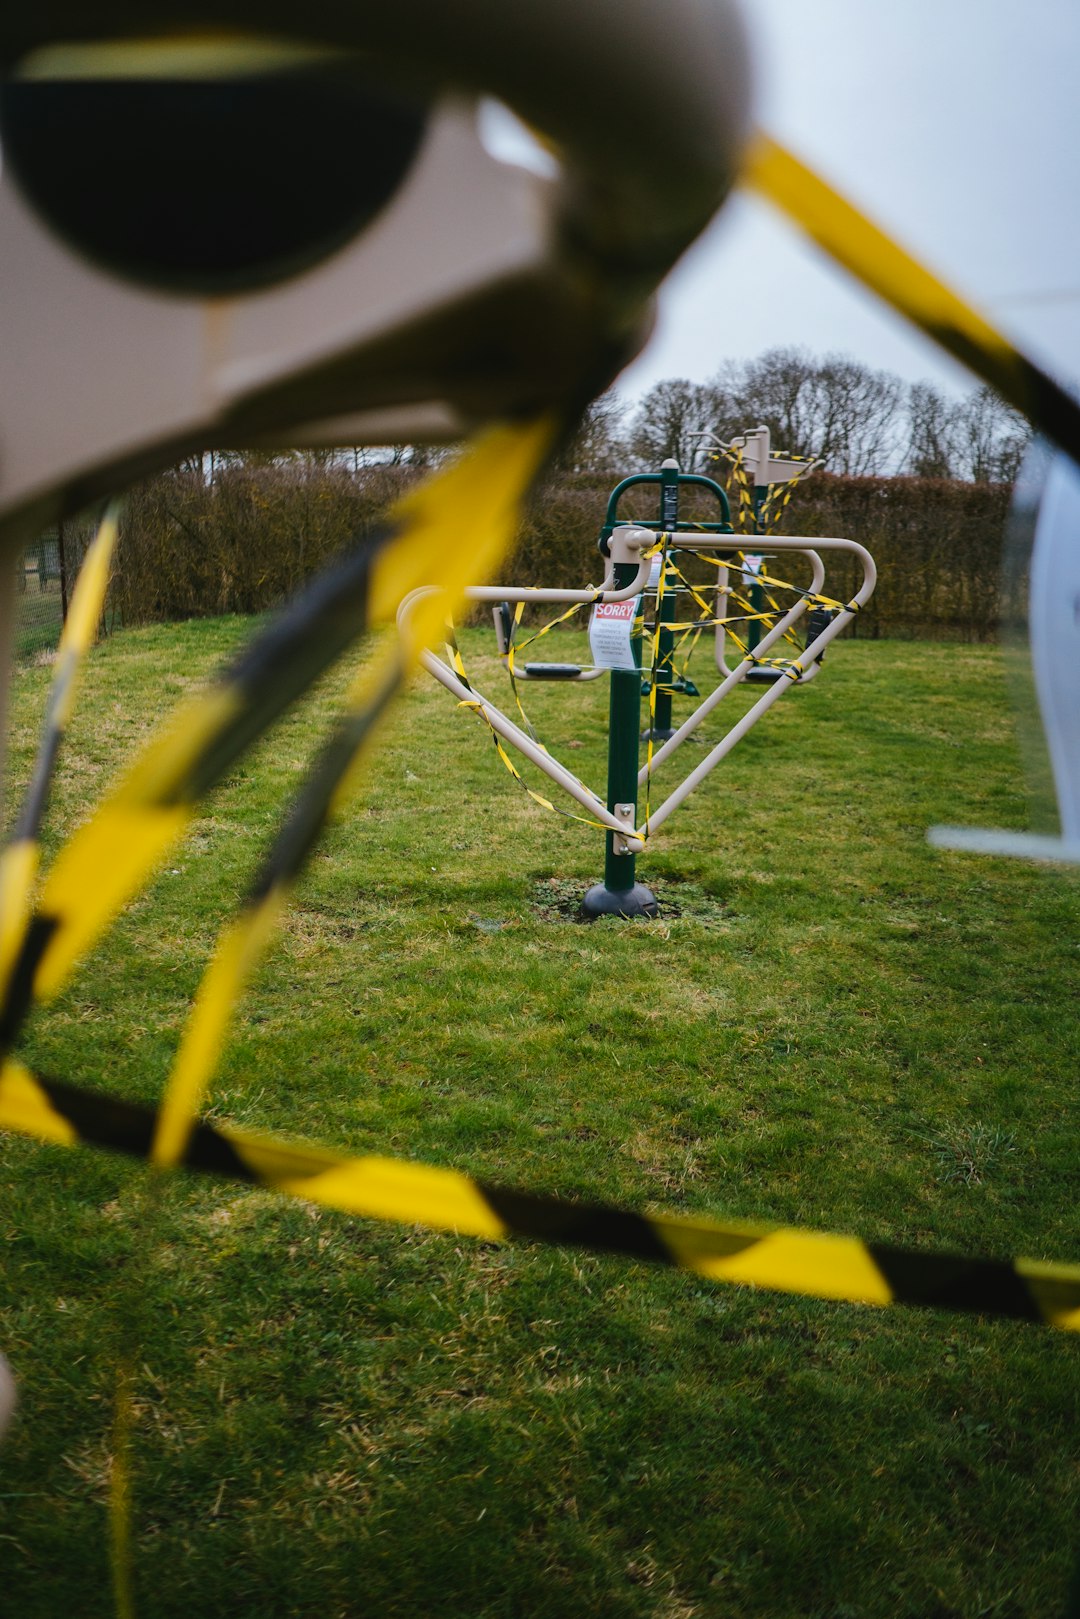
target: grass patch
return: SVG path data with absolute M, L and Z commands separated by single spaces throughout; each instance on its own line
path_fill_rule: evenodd
M 954 1122 L 931 1144 L 938 1162 L 938 1179 L 945 1183 L 958 1183 L 968 1186 L 979 1186 L 995 1171 L 1007 1171 L 1018 1150 L 1015 1135 L 997 1125 L 975 1122 Z
M 797 1301 L 570 1253 L 487 1245 L 372 1224 L 191 1178 L 152 1185 L 139 1165 L 4 1138 L 0 1342 L 20 1377 L 23 1412 L 4 1449 L 0 1512 L 8 1604 L 19 1615 L 109 1614 L 105 1506 L 117 1365 L 135 1366 L 134 1513 L 137 1601 L 143 1615 L 608 1615 L 742 1619 L 1007 1619 L 1060 1612 L 1077 1544 L 1077 1339 L 1011 1324 Z M 665 907 L 655 923 L 570 925 L 570 911 L 603 869 L 600 834 L 541 812 L 500 767 L 484 728 L 425 683 L 401 703 L 362 792 L 313 859 L 282 936 L 246 1000 L 210 1103 L 215 1118 L 441 1163 L 539 1189 L 999 1254 L 1078 1258 L 1077 879 L 1067 873 L 928 849 L 932 821 L 1023 826 L 1027 810 L 998 659 L 989 648 L 852 642 L 834 648 L 822 679 L 786 698 L 663 831 L 638 867 Z M 236 901 L 348 678 L 346 670 L 323 684 L 210 798 L 191 836 L 66 992 L 34 1019 L 24 1049 L 41 1069 L 145 1100 L 156 1098 L 218 923 Z M 50 838 L 69 830 L 164 710 L 238 644 L 248 626 L 230 619 L 115 634 L 96 652 L 64 756 Z M 587 780 L 603 782 L 605 696 L 594 686 L 526 691 L 541 736 Z M 14 770 L 28 771 L 49 670 L 17 671 Z M 491 696 L 502 689 L 487 635 L 464 633 L 469 672 Z

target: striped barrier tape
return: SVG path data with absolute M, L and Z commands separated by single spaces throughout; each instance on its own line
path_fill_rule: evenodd
M 543 746 L 531 721 L 525 711 L 519 695 L 516 662 L 520 654 L 536 642 L 572 618 L 586 607 L 592 607 L 603 600 L 604 590 L 590 586 L 586 587 L 592 594 L 589 599 L 574 603 L 551 620 L 547 621 L 525 640 L 517 641 L 516 634 L 521 625 L 525 602 L 521 600 L 516 604 L 507 644 L 506 665 L 516 705 L 524 728 L 533 741 L 539 746 Z M 650 558 L 658 554 L 659 544 L 642 550 L 640 554 L 642 559 Z
M 494 564 L 506 549 L 517 521 L 520 497 L 531 482 L 554 436 L 551 422 L 491 429 L 470 453 L 401 502 L 386 525 L 320 575 L 200 696 L 180 706 L 144 749 L 118 787 L 65 845 L 45 880 L 41 898 L 0 992 L 0 1041 L 9 1048 L 32 1002 L 55 996 L 78 961 L 149 877 L 190 823 L 199 800 L 224 776 L 235 761 L 369 626 L 392 622 L 402 597 L 417 586 L 435 583 L 456 596 L 476 569 Z M 412 644 L 401 655 L 411 665 L 422 645 L 437 638 L 444 610 L 431 599 L 411 615 Z M 467 552 L 458 541 L 466 531 L 473 542 Z
M 668 577 L 670 549 L 670 537 L 666 532 L 659 535 L 660 551 L 660 563 L 655 590 L 654 619 L 650 650 L 650 664 L 648 694 L 648 726 L 646 732 L 645 794 L 643 829 L 644 839 L 648 840 L 651 816 L 651 792 L 657 716 L 657 699 L 660 686 L 658 675 L 661 654 L 660 650 L 661 636 L 666 626 L 662 621 L 662 605 L 669 582 Z
M 828 255 L 992 387 L 1080 465 L 1080 404 L 952 291 L 794 155 L 764 133 L 759 133 L 745 160 L 742 179 L 806 232 Z
M 62 629 L 40 742 L 29 784 L 7 844 L 0 854 L 0 986 L 8 982 L 29 923 L 33 891 L 40 863 L 40 835 L 59 752 L 74 703 L 82 662 L 96 635 L 102 613 L 118 531 L 119 505 L 111 502 L 83 560 Z
M 546 810 L 566 818 L 606 832 L 606 824 L 593 817 L 570 811 L 555 803 L 530 785 L 518 769 L 491 721 L 484 703 L 477 697 L 473 700 L 462 699 L 457 706 L 471 711 L 486 724 L 498 756 L 512 778 L 533 801 Z M 469 690 L 473 690 L 452 624 L 447 624 L 446 650 L 452 667 L 462 684 Z M 602 802 L 585 783 L 575 776 L 577 783 L 601 806 Z M 529 723 L 529 731 L 535 744 L 546 753 L 548 751 Z M 519 700 L 518 709 L 528 722 Z M 577 611 L 577 605 L 570 611 Z
M 456 601 L 475 568 L 496 567 L 513 537 L 524 492 L 530 486 L 554 438 L 554 423 L 545 418 L 520 426 L 493 429 L 452 466 L 405 499 L 369 542 L 331 567 L 199 697 L 181 708 L 144 750 L 119 787 L 64 847 L 47 877 L 36 913 L 24 904 L 0 999 L 0 1038 L 8 1050 L 32 1005 L 57 993 L 71 969 L 148 878 L 193 817 L 197 803 L 248 746 L 369 626 L 393 620 L 400 599 L 416 586 L 436 583 L 442 590 L 421 599 L 389 654 L 355 681 L 342 716 L 304 781 L 240 910 L 223 930 L 204 976 L 167 1085 L 151 1155 L 160 1164 L 177 1162 L 228 1032 L 234 1006 L 273 932 L 291 886 L 322 829 L 347 792 L 360 754 L 375 725 L 403 684 L 423 647 L 437 637 L 447 597 Z M 457 542 L 466 531 L 474 542 L 468 551 Z M 49 724 L 44 744 L 55 757 Z
M 605 823 L 593 817 L 570 811 L 551 800 L 528 784 L 515 764 L 498 733 L 488 718 L 483 704 L 480 700 L 469 701 L 463 700 L 457 705 L 476 714 L 488 727 L 498 756 L 512 778 L 536 804 L 548 811 L 606 833 L 609 829 Z M 588 792 L 593 793 L 579 778 L 575 778 Z M 543 748 L 543 744 L 537 741 L 537 746 Z
M 806 457 L 783 454 L 782 459 L 804 463 L 792 478 L 771 485 L 760 514 L 765 530 L 770 533 L 779 527 L 780 522 L 800 483 L 809 475 L 823 465 L 823 457 Z
M 739 531 L 750 534 L 756 533 L 758 529 L 758 515 L 754 507 L 747 470 L 740 446 L 736 445 L 726 450 L 725 454 L 731 463 L 735 483 L 738 505 L 737 517 Z
M 711 1281 L 756 1286 L 801 1296 L 874 1305 L 916 1306 L 1017 1319 L 1080 1332 L 1080 1267 L 1020 1258 L 999 1260 L 911 1249 L 824 1232 L 636 1212 L 601 1203 L 581 1203 L 496 1185 L 453 1170 L 373 1155 L 354 1157 L 203 1121 L 194 1126 L 178 1162 L 186 1168 L 269 1189 L 354 1215 L 457 1233 L 491 1241 L 520 1239 L 625 1257 L 688 1270 Z M 158 1120 L 153 1108 L 38 1077 L 12 1059 L 0 1071 L 0 1126 L 68 1147 L 82 1143 L 150 1158 Z
M 361 671 L 347 695 L 345 710 L 310 768 L 242 905 L 223 929 L 200 984 L 165 1089 L 150 1156 L 157 1165 L 175 1165 L 183 1155 L 194 1120 L 227 1039 L 234 1010 L 283 913 L 291 889 L 324 828 L 347 795 L 364 748 L 417 662 L 421 650 L 436 638 L 448 598 L 455 604 L 475 566 L 496 568 L 516 531 L 520 499 L 538 469 L 552 436 L 550 423 L 539 423 L 524 429 L 500 430 L 400 507 L 415 532 L 427 526 L 440 536 L 439 556 L 430 575 L 442 589 L 420 596 L 385 656 Z M 453 542 L 471 519 L 473 546 L 468 553 Z

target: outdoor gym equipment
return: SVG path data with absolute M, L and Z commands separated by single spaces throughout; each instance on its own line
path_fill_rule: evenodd
M 726 447 L 750 488 L 750 534 L 734 532 L 727 493 L 712 477 L 680 472 L 677 462 L 667 460 L 658 472 L 631 475 L 618 484 L 609 499 L 599 545 L 608 567 L 599 589 L 582 590 L 469 586 L 467 600 L 492 604 L 499 650 L 516 688 L 519 682 L 552 680 L 569 684 L 609 677 L 607 796 L 598 795 L 472 684 L 454 647 L 447 662 L 428 649 L 420 655 L 424 666 L 448 691 L 489 725 L 508 769 L 518 775 L 502 744 L 508 742 L 587 812 L 585 819 L 605 831 L 605 877 L 583 896 L 583 915 L 655 916 L 659 906 L 651 890 L 636 879 L 636 858 L 656 831 L 790 688 L 817 677 L 826 650 L 868 600 L 877 581 L 873 557 L 853 539 L 768 535 L 768 552 L 799 556 L 809 567 L 810 579 L 800 587 L 771 573 L 764 555 L 746 552 L 748 538 L 761 545 L 769 500 L 817 463 L 770 456 L 768 429 L 759 427 Z M 591 665 L 515 661 L 514 633 L 526 604 L 553 605 L 591 608 Z M 710 715 L 743 684 L 764 683 L 767 689 L 657 807 L 651 806 L 652 777 Z M 678 726 L 672 724 L 673 697 L 699 697 L 698 688 L 675 664 L 677 642 L 712 630 L 719 683 Z M 858 589 L 846 602 L 826 594 L 823 552 L 854 555 L 863 569 Z M 643 485 L 659 489 L 657 518 L 630 524 L 619 521 L 620 500 Z M 689 489 L 703 491 L 717 503 L 719 519 L 680 526 L 679 495 Z M 715 577 L 705 586 L 687 580 L 681 565 L 689 557 L 705 564 Z M 427 593 L 419 592 L 403 604 L 399 621 L 407 627 L 414 604 Z M 690 603 L 697 616 L 678 621 L 679 601 Z M 641 733 L 641 698 L 647 699 L 648 723 Z M 643 794 L 647 811 L 639 821 L 638 803 Z M 643 668 L 642 650 L 647 639 L 650 660 Z M 776 599 L 783 592 L 792 604 L 784 609 Z M 734 663 L 728 661 L 729 643 L 737 650 Z M 640 760 L 641 740 L 647 744 L 645 763 Z M 642 608 L 653 603 L 648 624 Z
M 55 994 L 125 901 L 147 881 L 230 764 L 367 624 L 384 621 L 414 582 L 427 587 L 406 612 L 411 654 L 470 568 L 496 568 L 518 506 L 552 438 L 643 340 L 652 289 L 722 200 L 745 126 L 745 52 L 733 8 L 680 0 L 553 0 L 522 7 L 495 0 L 398 0 L 394 6 L 309 4 L 145 0 L 136 22 L 155 39 L 127 38 L 133 7 L 103 0 L 91 12 L 65 3 L 11 9 L 0 26 L 2 177 L 0 184 L 0 352 L 10 388 L 0 406 L 0 531 L 7 546 L 132 479 L 199 448 L 455 437 L 494 417 L 525 423 L 496 433 L 314 585 L 144 751 L 136 768 L 68 843 L 35 894 L 39 824 L 75 663 L 60 659 L 35 785 L 3 875 L 3 1038 L 0 1123 L 58 1144 L 90 1143 L 208 1170 L 365 1214 L 497 1237 L 517 1233 L 688 1265 L 715 1280 L 750 1281 L 833 1297 L 945 1305 L 1080 1326 L 1080 1285 L 1069 1267 L 992 1263 L 897 1251 L 813 1233 L 755 1233 L 684 1220 L 660 1220 L 481 1186 L 462 1174 L 272 1142 L 196 1119 L 236 1001 L 375 721 L 405 679 L 408 657 L 356 688 L 211 962 L 181 1051 L 156 1109 L 34 1074 L 9 1054 L 34 1003 Z M 1080 411 L 1064 392 L 771 142 L 759 140 L 747 164 L 750 178 L 840 259 L 994 384 L 1074 455 L 1080 454 Z M 293 227 L 314 181 L 328 179 L 332 208 L 248 261 L 178 261 L 145 231 L 150 191 L 202 208 L 216 193 L 188 182 L 212 165 L 191 152 L 192 119 L 174 113 L 187 81 L 209 90 L 230 79 L 238 126 L 256 163 L 276 123 L 301 150 L 300 182 L 281 208 L 281 172 L 272 159 L 259 186 L 240 186 L 253 228 L 273 213 Z M 475 136 L 470 103 L 479 92 L 500 96 L 559 150 L 564 172 L 551 184 L 490 162 Z M 381 173 L 319 123 L 280 120 L 282 91 L 312 108 L 342 104 L 318 75 L 343 69 L 362 81 L 345 124 L 384 136 Z M 127 1500 L 113 1459 L 113 1574 L 119 1612 L 132 1611 Z M 609 603 L 637 580 L 657 532 L 613 534 Z M 99 137 L 111 123 L 142 172 L 103 159 Z M 209 63 L 192 27 L 241 29 L 232 42 L 212 38 Z M 840 614 L 802 653 L 809 665 L 842 625 Z M 414 89 L 389 111 L 380 87 L 407 81 Z M 725 680 L 760 666 L 767 636 Z M 10 655 L 10 626 L 0 619 L 0 666 Z M 311 85 L 281 85 L 281 75 L 315 72 Z M 629 852 L 641 841 L 608 811 Z M 281 43 L 302 30 L 303 46 L 292 59 Z M 216 234 L 179 230 L 180 248 Z M 486 492 L 482 523 L 466 521 Z M 183 183 L 162 178 L 173 160 Z

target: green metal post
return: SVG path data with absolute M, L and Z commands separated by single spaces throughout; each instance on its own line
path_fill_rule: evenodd
M 641 636 L 638 630 L 631 642 L 635 668 L 610 670 L 607 810 L 619 815 L 621 806 L 632 806 L 632 813 L 628 818 L 628 832 L 636 826 L 637 780 L 639 765 L 639 736 L 641 693 Z M 588 919 L 610 914 L 628 917 L 657 915 L 658 904 L 650 889 L 636 881 L 636 856 L 631 852 L 618 853 L 615 846 L 616 833 L 606 832 L 604 882 L 589 889 L 582 901 L 583 913 Z M 631 583 L 637 570 L 634 564 L 614 564 L 612 585 L 616 591 Z
M 671 722 L 674 636 L 673 629 L 661 627 L 658 635 L 657 662 L 654 678 L 658 688 L 656 697 L 655 716 L 651 723 L 652 740 L 666 741 L 675 733 Z M 677 461 L 670 459 L 662 463 L 660 473 L 659 527 L 662 532 L 676 531 L 678 524 L 679 468 Z M 673 581 L 668 573 L 664 580 L 665 592 L 661 599 L 658 616 L 660 626 L 673 625 L 675 620 L 675 597 L 668 587 Z
M 761 509 L 769 492 L 769 485 L 754 484 L 753 499 L 755 515 L 755 533 L 762 534 Z M 756 578 L 749 586 L 748 599 L 753 613 L 758 614 L 764 611 L 765 605 L 764 588 Z M 761 620 L 753 617 L 748 626 L 747 643 L 750 651 L 754 651 L 758 645 L 761 638 L 762 629 Z

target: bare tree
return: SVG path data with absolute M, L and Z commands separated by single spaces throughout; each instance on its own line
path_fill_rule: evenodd
M 903 384 L 889 372 L 875 370 L 848 356 L 832 353 L 819 358 L 798 347 L 777 347 L 750 361 L 728 362 L 714 378 L 713 387 L 727 415 L 723 436 L 728 437 L 746 427 L 762 423 L 769 427 L 774 447 L 796 455 L 824 455 L 832 470 L 857 475 L 885 472 L 897 459 L 898 418 Z
M 553 470 L 564 473 L 595 473 L 615 476 L 622 471 L 625 452 L 621 436 L 625 407 L 612 389 L 588 404 L 575 432 L 564 444 L 555 459 Z
M 724 398 L 727 413 L 722 436 L 728 438 L 759 423 L 769 427 L 774 448 L 798 455 L 824 454 L 820 439 L 819 403 L 815 361 L 806 350 L 792 347 L 771 349 L 752 361 L 728 361 L 712 380 Z
M 1027 419 L 1005 404 L 992 388 L 984 384 L 958 406 L 955 416 L 958 471 L 973 482 L 1014 482 L 1021 462 L 1031 438 L 1031 429 Z
M 676 378 L 656 384 L 641 400 L 631 420 L 624 447 L 635 463 L 652 468 L 673 456 L 684 470 L 697 470 L 709 455 L 697 434 L 708 432 L 726 440 L 761 422 L 769 427 L 774 450 L 805 456 L 823 456 L 832 471 L 858 476 L 887 475 L 901 470 L 922 477 L 958 477 L 977 482 L 1013 482 L 1031 435 L 1029 425 L 987 386 L 956 402 L 926 381 L 907 387 L 893 374 L 867 366 L 850 356 L 832 353 L 819 357 L 800 347 L 776 347 L 749 361 L 728 361 L 707 385 Z
M 909 387 L 907 399 L 907 443 L 902 464 L 903 471 L 915 477 L 946 478 L 954 477 L 954 466 L 957 460 L 957 402 L 949 399 L 929 382 L 916 382 Z
M 697 471 L 709 452 L 698 434 L 715 432 L 724 413 L 725 401 L 722 390 L 711 384 L 695 383 L 680 377 L 655 384 L 642 398 L 631 421 L 625 447 L 638 464 L 654 470 L 666 459 L 674 457 L 683 471 Z
M 822 450 L 834 470 L 858 476 L 878 475 L 896 464 L 898 421 L 904 385 L 890 372 L 872 369 L 846 356 L 828 354 L 818 367 L 818 386 L 822 424 Z
M 438 443 L 417 442 L 355 447 L 329 452 L 343 465 L 347 465 L 356 474 L 365 469 L 388 467 L 406 467 L 416 471 L 430 470 L 441 465 L 455 453 L 455 446 Z
M 1004 403 L 990 387 L 984 384 L 963 400 L 949 400 L 929 383 L 916 383 L 909 389 L 907 405 L 908 423 L 908 443 L 903 469 L 915 476 L 957 477 L 975 482 L 1014 482 L 1032 431 L 1025 418 Z

